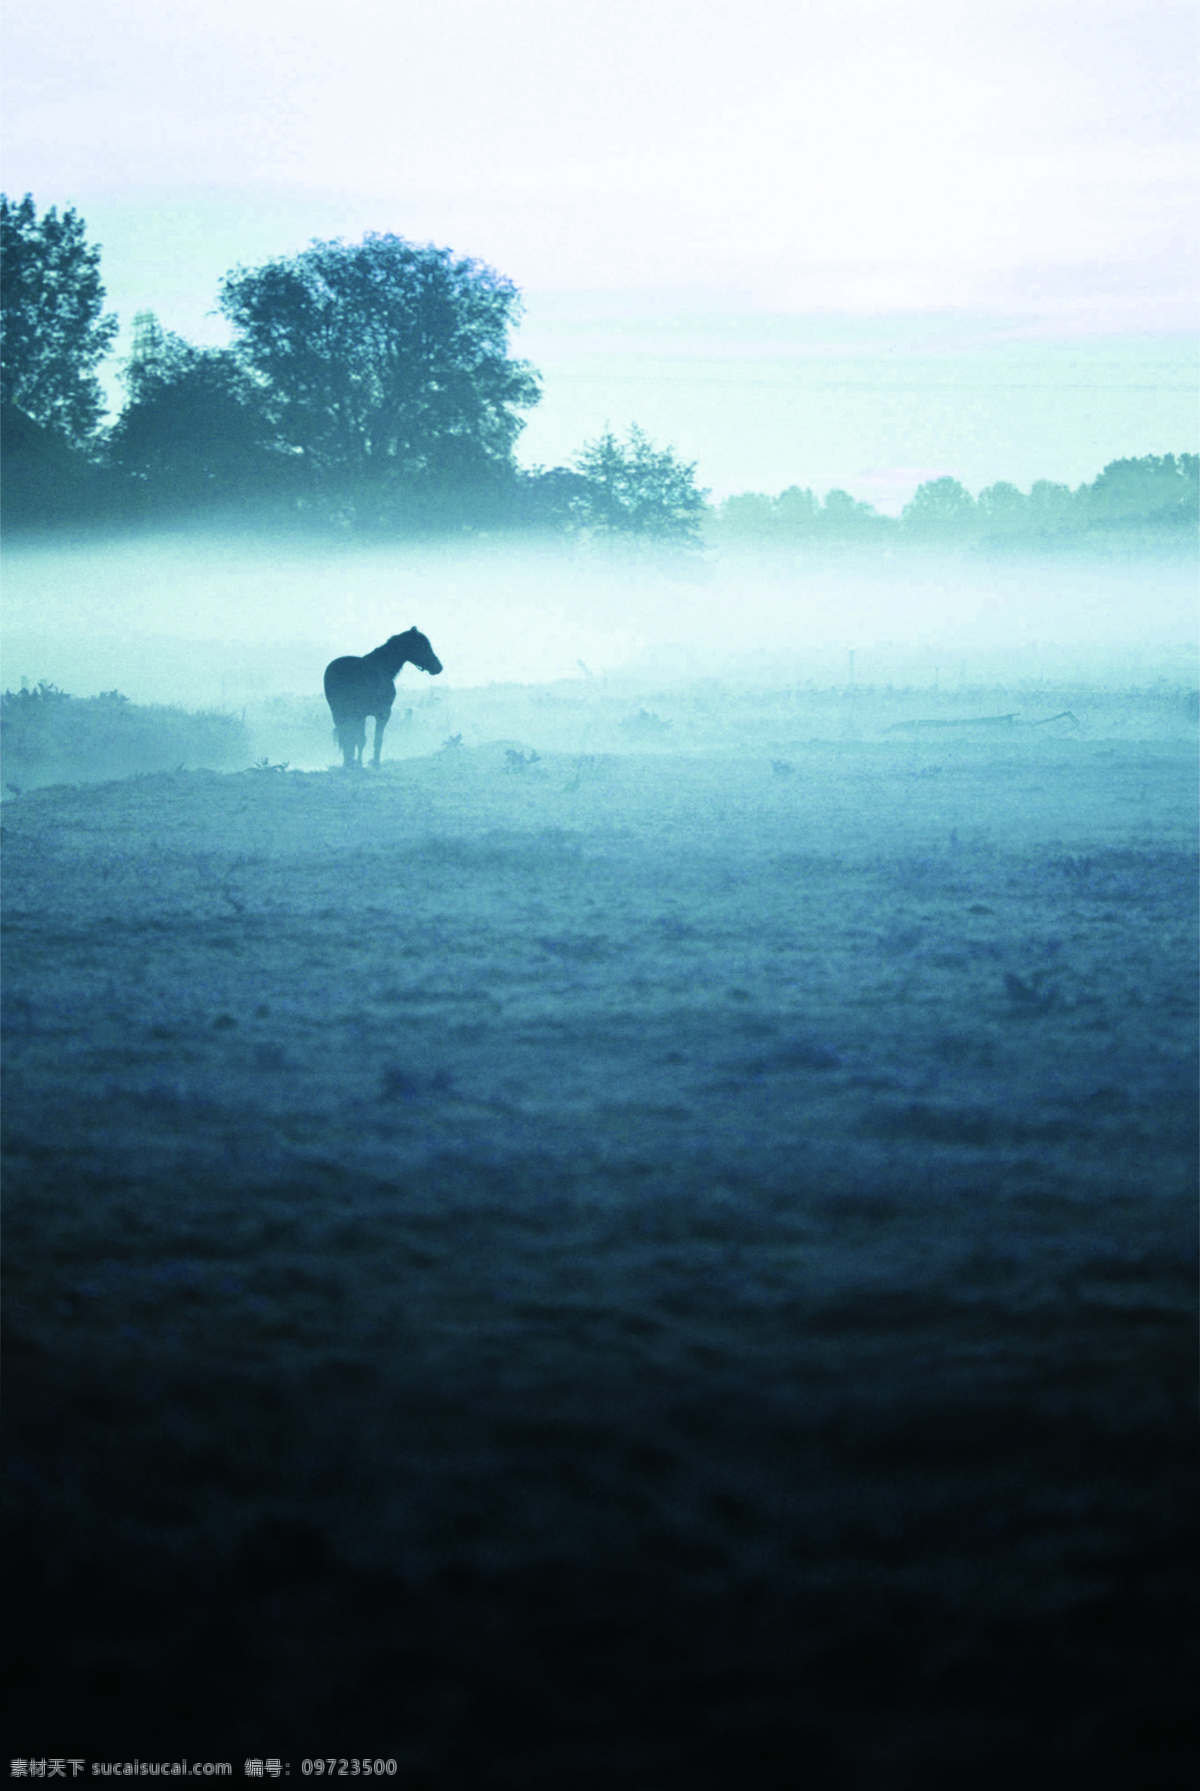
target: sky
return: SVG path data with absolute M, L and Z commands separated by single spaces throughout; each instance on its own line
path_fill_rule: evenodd
M 922 478 L 951 471 L 975 489 L 997 478 L 1083 481 L 1119 455 L 1196 449 L 1196 11 L 1173 0 L 1006 0 L 786 0 L 338 0 L 7 0 L 3 25 L 3 190 L 79 210 L 103 248 L 102 273 L 126 343 L 135 310 L 148 309 L 194 342 L 228 339 L 214 308 L 221 274 L 333 237 L 383 230 L 480 258 L 517 282 L 527 310 L 513 347 L 542 370 L 545 393 L 520 445 L 526 463 L 557 464 L 602 428 L 638 423 L 692 461 L 712 492 L 841 484 L 893 511 Z

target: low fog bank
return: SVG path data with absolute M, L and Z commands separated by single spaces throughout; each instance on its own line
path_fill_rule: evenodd
M 733 549 L 686 554 L 512 541 L 398 547 L 167 534 L 52 547 L 20 542 L 5 552 L 5 686 L 47 681 L 80 696 L 116 689 L 136 702 L 239 709 L 280 697 L 320 696 L 323 666 L 338 653 L 363 653 L 414 623 L 429 635 L 446 668 L 439 690 L 559 682 L 667 685 L 712 678 L 752 685 L 974 686 L 1048 680 L 1125 688 L 1165 681 L 1194 683 L 1196 644 L 1195 568 L 1191 554 L 997 556 L 848 549 L 776 555 Z M 423 676 L 405 668 L 399 710 L 427 693 Z
M 568 778 L 589 774 L 595 760 L 615 755 L 712 754 L 761 758 L 764 777 L 803 774 L 807 749 L 856 742 L 885 744 L 915 761 L 952 760 L 963 751 L 1059 736 L 1091 741 L 1195 739 L 1198 713 L 1197 691 L 1165 681 L 1148 689 L 1107 690 L 1095 685 L 1051 683 L 917 689 L 903 687 L 781 688 L 709 680 L 691 684 L 612 679 L 605 690 L 584 690 L 567 683 L 426 692 L 411 703 L 398 703 L 385 737 L 383 764 L 436 754 L 474 760 L 499 772 L 555 777 L 566 754 Z M 338 759 L 323 705 L 301 699 L 278 698 L 247 707 L 243 715 L 254 760 L 314 771 Z
M 489 764 L 496 771 L 555 776 L 568 756 L 567 776 L 589 772 L 593 759 L 614 755 L 713 754 L 761 758 L 764 776 L 802 773 L 810 748 L 859 742 L 886 746 L 925 765 L 979 749 L 1056 737 L 1093 741 L 1195 739 L 1200 705 L 1195 688 L 1164 681 L 1148 688 L 1106 689 L 1098 685 L 1045 681 L 1023 685 L 782 687 L 708 680 L 687 684 L 613 677 L 601 688 L 566 683 L 410 692 L 397 705 L 385 737 L 382 765 L 436 754 Z M 284 697 L 246 706 L 242 714 L 254 761 L 313 771 L 338 761 L 325 706 L 316 700 Z
M 714 679 L 685 682 L 616 674 L 536 685 L 498 684 L 466 689 L 429 680 L 402 690 L 384 739 L 382 776 L 425 759 L 489 780 L 515 774 L 553 800 L 612 768 L 616 758 L 717 757 L 756 763 L 759 780 L 824 778 L 830 753 L 858 745 L 889 765 L 926 777 L 982 756 L 1034 753 L 1055 739 L 1085 750 L 1103 743 L 1196 742 L 1200 694 L 1193 684 L 1167 681 L 1121 688 L 1046 679 L 1013 684 L 864 685 L 764 684 Z M 16 795 L 41 787 L 176 772 L 319 772 L 341 764 L 326 703 L 318 694 L 272 696 L 219 712 L 130 703 L 113 693 L 81 699 L 44 687 L 4 697 L 0 712 L 5 790 Z

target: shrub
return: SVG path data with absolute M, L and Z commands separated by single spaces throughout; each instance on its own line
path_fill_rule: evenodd
M 3 749 L 5 777 L 9 784 L 26 787 L 58 782 L 88 782 L 180 768 L 221 769 L 247 765 L 250 753 L 249 734 L 241 717 L 211 712 L 189 712 L 175 706 L 137 706 L 115 689 L 90 698 L 75 698 L 45 680 L 32 689 L 4 692 L 0 699 L 0 743 Z

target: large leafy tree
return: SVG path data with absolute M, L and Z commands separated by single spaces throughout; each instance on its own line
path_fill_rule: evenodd
M 92 445 L 104 410 L 104 398 L 95 370 L 117 333 L 117 318 L 103 313 L 104 291 L 99 272 L 99 248 L 86 242 L 84 222 L 71 207 L 60 215 L 53 206 L 39 218 L 33 197 L 28 194 L 17 204 L 0 194 L 0 399 L 77 449 Z
M 406 496 L 467 490 L 512 477 L 512 447 L 524 423 L 516 413 L 537 403 L 540 388 L 532 368 L 508 355 L 508 333 L 520 315 L 520 296 L 512 283 L 476 260 L 456 258 L 446 249 L 415 245 L 393 235 L 368 234 L 361 243 L 317 242 L 298 256 L 232 272 L 222 283 L 220 307 L 237 332 L 237 353 L 263 382 L 280 442 L 301 456 L 312 488 L 368 513 Z
M 623 444 L 609 430 L 582 448 L 573 463 L 582 481 L 573 507 L 583 525 L 600 533 L 622 534 L 661 539 L 687 540 L 696 537 L 706 506 L 707 493 L 695 485 L 695 465 L 680 462 L 671 449 L 656 449 L 640 428 L 632 425 Z

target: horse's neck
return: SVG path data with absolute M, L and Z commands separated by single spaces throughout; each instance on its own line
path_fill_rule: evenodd
M 378 663 L 386 675 L 393 679 L 398 675 L 401 668 L 407 662 L 405 653 L 402 648 L 392 648 L 380 647 L 371 655 Z

